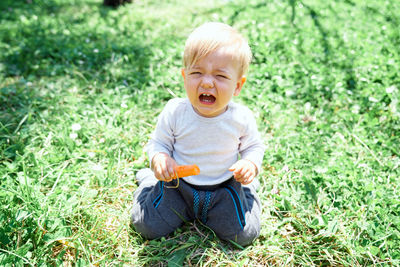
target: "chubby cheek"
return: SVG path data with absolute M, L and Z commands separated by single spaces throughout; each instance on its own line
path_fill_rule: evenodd
M 197 95 L 195 91 L 195 90 L 189 88 L 185 88 L 186 92 L 186 94 L 188 98 L 192 103 L 197 100 Z
M 228 85 L 224 84 L 224 85 L 219 86 L 219 89 L 220 97 L 224 97 L 224 98 L 228 97 L 232 97 L 234 94 L 234 90 L 231 88 L 234 88 L 230 85 Z
M 184 85 L 185 89 L 188 95 L 196 95 L 197 93 L 196 87 L 194 82 L 186 81 L 185 80 Z

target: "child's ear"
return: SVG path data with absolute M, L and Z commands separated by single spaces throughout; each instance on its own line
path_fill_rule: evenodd
M 246 81 L 246 77 L 244 76 L 240 78 L 237 82 L 237 84 L 234 92 L 234 96 L 238 96 L 243 86 Z
M 181 70 L 181 74 L 184 80 L 185 80 L 185 70 L 183 67 Z

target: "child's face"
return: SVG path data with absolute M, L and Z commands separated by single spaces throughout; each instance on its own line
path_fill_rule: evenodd
M 238 96 L 245 81 L 245 77 L 239 77 L 239 63 L 234 60 L 230 54 L 221 49 L 219 49 L 196 62 L 193 66 L 182 70 L 182 74 L 184 78 L 184 85 L 189 99 L 195 111 L 200 115 L 206 117 L 214 117 L 219 115 L 226 111 L 228 104 L 233 96 Z

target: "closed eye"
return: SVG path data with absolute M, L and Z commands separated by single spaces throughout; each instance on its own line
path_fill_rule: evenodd
M 225 79 L 229 79 L 226 75 L 218 74 L 217 77 L 224 78 Z
M 201 72 L 195 71 L 194 71 L 189 74 L 191 75 L 197 75 L 201 74 Z

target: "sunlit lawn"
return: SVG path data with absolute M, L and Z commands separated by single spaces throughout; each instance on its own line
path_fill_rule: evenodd
M 400 2 L 348 0 L 328 1 L 200 1 L 139 1 L 114 9 L 103 7 L 101 0 L 70 1 L 62 0 L 14 1 L 2 0 L 0 6 L 0 266 L 82 265 L 179 266 L 343 265 L 347 266 L 400 265 L 400 91 Z M 252 245 L 243 249 L 220 240 L 199 222 L 189 223 L 165 239 L 146 241 L 128 226 L 133 193 L 136 188 L 135 173 L 149 164 L 142 149 L 154 127 L 158 113 L 170 98 L 184 96 L 180 72 L 184 41 L 192 29 L 206 21 L 221 21 L 233 25 L 249 39 L 254 56 L 245 88 L 235 100 L 249 106 L 254 112 L 267 149 L 264 159 L 259 193 L 263 203 L 262 234 Z

